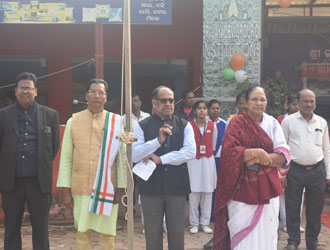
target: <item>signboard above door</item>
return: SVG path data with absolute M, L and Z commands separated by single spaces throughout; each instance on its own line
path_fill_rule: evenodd
M 328 63 L 309 63 L 311 64 L 307 64 L 306 68 L 301 70 L 301 75 L 302 77 L 313 78 L 330 78 L 330 64 Z
M 36 0 L 18 0 L 14 1 L 8 0 L 4 1 L 0 0 L 0 23 L 122 23 L 123 19 L 123 5 L 124 0 L 44 0 L 34 1 Z M 131 3 L 131 22 L 134 24 L 172 24 L 172 0 L 133 0 Z

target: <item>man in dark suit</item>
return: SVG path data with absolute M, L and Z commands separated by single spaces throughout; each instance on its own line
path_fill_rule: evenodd
M 2 197 L 2 205 L 5 216 L 5 231 L 4 250 L 22 250 L 21 236 L 20 231 L 25 201 L 29 210 L 32 227 L 33 250 L 49 250 L 48 229 L 48 217 L 51 204 L 52 174 L 52 162 L 59 148 L 60 143 L 59 128 L 59 117 L 57 111 L 39 104 L 34 100 L 37 95 L 37 90 L 36 86 L 37 80 L 35 75 L 31 73 L 23 73 L 17 76 L 15 92 L 17 103 L 8 106 L 4 108 L 0 109 L 0 189 Z

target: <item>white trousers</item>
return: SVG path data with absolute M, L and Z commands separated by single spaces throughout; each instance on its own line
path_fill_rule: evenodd
M 198 192 L 193 192 L 189 194 L 189 218 L 191 226 L 208 225 L 209 225 L 210 221 L 211 214 L 212 200 L 212 193 Z M 200 207 L 200 211 L 199 213 L 199 209 Z
M 280 198 L 280 220 L 283 225 L 286 225 L 286 218 L 285 201 L 285 195 L 284 193 L 280 196 L 279 200 Z M 304 198 L 305 188 L 302 195 L 301 209 L 300 212 L 300 218 L 302 217 L 303 207 L 304 202 Z
M 262 214 L 258 223 L 254 229 L 233 249 L 235 250 L 277 250 L 277 244 L 278 236 L 277 232 L 279 220 L 278 221 L 279 205 L 279 198 L 278 197 L 271 199 L 269 204 L 265 204 L 263 208 Z M 245 203 L 231 200 L 227 206 L 228 210 L 228 214 L 229 220 L 227 224 L 230 232 L 231 239 L 239 232 L 248 226 L 251 225 L 252 219 L 257 209 L 258 205 L 249 205 Z

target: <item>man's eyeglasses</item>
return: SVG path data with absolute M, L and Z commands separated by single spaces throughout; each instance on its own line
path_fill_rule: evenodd
M 257 103 L 258 101 L 262 103 L 268 102 L 267 101 L 267 99 L 263 98 L 250 98 L 252 99 L 248 99 L 251 101 Z
M 31 92 L 37 88 L 25 87 L 18 87 L 17 89 L 23 92 Z
M 174 99 L 172 98 L 154 98 L 157 100 L 162 104 L 166 104 L 168 101 L 171 105 L 172 104 L 174 103 Z
M 87 91 L 89 92 L 89 94 L 96 96 L 98 94 L 100 96 L 104 96 L 107 94 L 104 92 L 99 90 L 95 90 L 91 89 Z

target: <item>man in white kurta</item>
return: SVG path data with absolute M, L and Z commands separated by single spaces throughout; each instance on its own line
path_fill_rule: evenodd
M 88 109 L 75 114 L 68 120 L 63 139 L 59 173 L 57 183 L 57 187 L 63 187 L 66 193 L 64 202 L 67 207 L 72 207 L 71 192 L 73 199 L 73 209 L 75 226 L 77 229 L 77 250 L 89 249 L 91 244 L 91 230 L 98 232 L 101 245 L 101 249 L 114 249 L 114 237 L 116 234 L 116 225 L 118 210 L 118 203 L 123 195 L 123 190 L 126 186 L 126 170 L 125 149 L 123 145 L 120 148 L 114 163 L 109 172 L 112 184 L 115 190 L 114 197 L 114 204 L 111 210 L 110 216 L 90 213 L 89 208 L 93 186 L 95 180 L 104 133 L 106 116 L 107 112 L 103 110 L 103 106 L 106 100 L 106 93 L 107 85 L 105 81 L 100 79 L 94 79 L 90 81 L 89 88 L 86 94 L 86 98 L 88 102 Z

